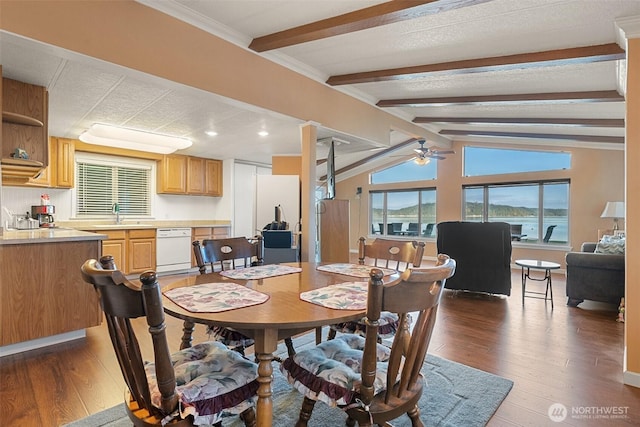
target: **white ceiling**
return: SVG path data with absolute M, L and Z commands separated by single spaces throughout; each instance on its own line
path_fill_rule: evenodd
M 200 156 L 270 163 L 272 155 L 300 154 L 299 120 L 262 110 L 211 94 L 6 33 L 0 33 L 0 57 L 4 76 L 48 87 L 50 98 L 49 135 L 76 138 L 95 121 L 191 138 L 195 144 L 183 153 Z M 474 5 L 268 51 L 259 54 L 322 82 L 335 75 L 614 43 L 618 42 L 615 21 L 620 18 L 640 15 L 640 0 L 466 0 Z M 617 91 L 624 94 L 625 60 L 531 67 L 518 66 L 505 70 L 474 72 L 438 72 L 415 78 L 401 78 L 388 81 L 332 86 L 374 105 L 383 99 L 458 97 L 592 91 Z M 364 0 L 140 0 L 140 2 L 247 48 L 254 38 L 382 3 Z M 410 122 L 416 117 L 434 117 L 624 119 L 624 102 L 574 102 L 436 105 L 384 108 Z M 493 136 L 446 136 L 464 141 L 524 143 L 555 147 L 576 146 L 620 148 L 623 144 L 607 142 L 605 137 L 624 137 L 624 128 L 553 125 L 518 125 L 438 122 L 421 125 L 432 132 L 451 131 L 518 132 L 563 135 L 593 135 L 595 139 L 584 141 L 560 137 L 497 138 Z M 319 138 L 334 137 L 343 142 L 338 147 L 337 169 L 373 154 L 374 143 L 321 128 Z M 392 135 L 392 145 L 407 140 L 405 135 Z M 271 132 L 267 138 L 259 138 L 256 132 L 263 129 Z M 217 131 L 217 137 L 208 137 L 203 133 L 211 128 Z M 326 147 L 320 144 L 319 158 L 325 155 Z M 452 0 L 439 0 L 438 5 L 452 4 Z M 410 157 L 412 145 L 402 151 Z

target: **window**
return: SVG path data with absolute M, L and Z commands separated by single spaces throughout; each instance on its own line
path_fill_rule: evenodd
M 432 180 L 436 179 L 437 173 L 437 161 L 434 160 L 425 165 L 418 165 L 411 161 L 406 161 L 382 170 L 375 172 L 371 174 L 371 184 L 379 184 L 403 182 L 426 180 Z
M 121 216 L 151 216 L 151 210 L 152 182 L 154 162 L 110 156 L 88 155 L 79 152 L 76 157 L 75 213 L 77 217 L 90 217 L 113 216 L 113 204 L 118 203 Z
M 501 184 L 463 187 L 463 218 L 467 221 L 507 222 L 516 227 L 519 231 L 514 239 L 529 243 L 564 244 L 568 242 L 569 181 L 554 181 L 552 182 L 532 182 L 513 184 Z
M 569 169 L 571 164 L 571 154 L 566 152 L 527 151 L 523 150 L 506 149 L 473 147 L 465 147 L 464 152 L 464 176 L 477 176 L 512 173 L 517 173 Z
M 427 189 L 398 190 L 390 191 L 370 191 L 370 221 L 372 233 L 390 236 L 414 236 L 429 237 L 435 235 L 435 215 L 436 191 L 432 188 Z

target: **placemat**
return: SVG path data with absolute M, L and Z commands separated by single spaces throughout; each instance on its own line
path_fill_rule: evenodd
M 338 263 L 334 264 L 329 264 L 316 267 L 318 270 L 332 273 L 336 273 L 361 278 L 369 278 L 371 269 L 374 268 L 379 268 L 383 273 L 386 276 L 396 273 L 396 270 L 366 265 L 343 263 Z
M 351 310 L 361 310 L 366 309 L 368 289 L 368 282 L 347 282 L 333 285 L 318 289 L 301 293 L 299 298 L 304 301 L 334 309 Z
M 275 264 L 270 264 L 268 265 L 258 266 L 232 270 L 221 271 L 219 274 L 225 277 L 233 279 L 250 280 L 257 279 L 261 279 L 283 275 L 301 272 L 302 268 Z
M 172 301 L 183 308 L 191 312 L 203 312 L 214 313 L 261 304 L 265 302 L 269 299 L 269 295 L 254 290 L 235 283 L 225 282 L 220 283 L 209 283 L 173 289 L 163 292 Z

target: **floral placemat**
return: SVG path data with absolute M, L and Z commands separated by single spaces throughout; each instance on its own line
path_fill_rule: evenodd
M 250 267 L 239 269 L 221 271 L 219 274 L 225 277 L 232 279 L 248 280 L 261 279 L 283 275 L 301 272 L 302 268 L 275 264 L 274 264 L 260 266 Z
M 220 283 L 209 283 L 173 289 L 163 292 L 172 301 L 183 308 L 191 312 L 203 312 L 214 313 L 261 304 L 265 302 L 269 299 L 269 295 L 254 290 L 235 283 L 225 282 Z
M 304 301 L 334 309 L 351 310 L 361 310 L 366 309 L 368 289 L 368 282 L 347 282 L 333 285 L 318 289 L 301 293 L 300 298 Z
M 372 268 L 379 268 L 383 273 L 386 276 L 396 273 L 396 270 L 368 265 L 353 264 L 347 263 L 338 263 L 334 264 L 330 264 L 318 266 L 317 269 L 321 271 L 346 275 L 354 277 L 369 278 L 370 272 Z

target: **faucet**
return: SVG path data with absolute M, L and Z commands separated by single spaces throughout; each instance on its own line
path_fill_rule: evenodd
M 112 207 L 112 210 L 113 212 L 116 216 L 115 222 L 116 224 L 120 224 L 121 223 L 120 214 L 120 210 L 119 205 L 118 203 L 114 203 Z

